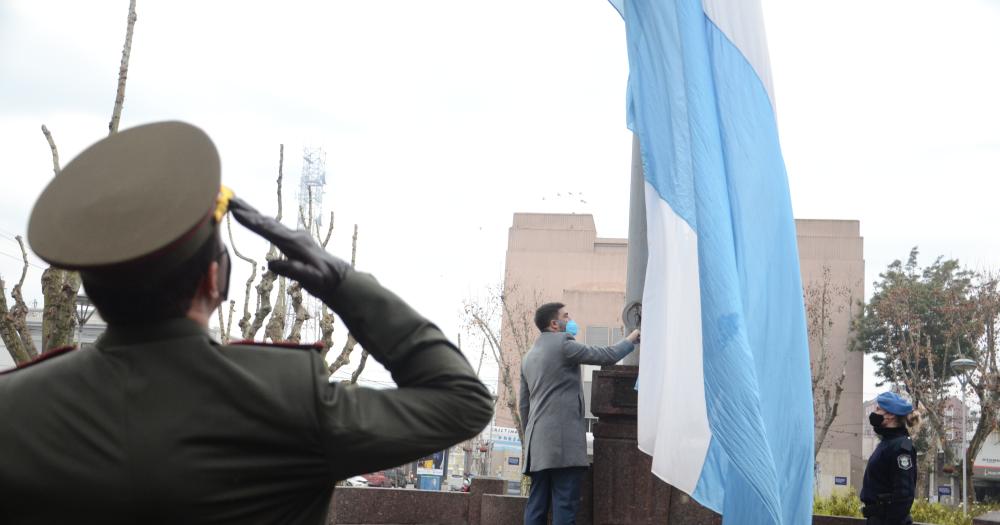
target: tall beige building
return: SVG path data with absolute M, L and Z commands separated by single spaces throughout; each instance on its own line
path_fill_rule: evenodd
M 610 344 L 622 338 L 627 246 L 627 239 L 598 237 L 592 215 L 517 213 L 509 231 L 505 278 L 509 301 L 527 311 L 541 302 L 557 301 L 565 303 L 571 315 L 581 325 L 577 339 L 590 344 Z M 826 272 L 830 289 L 840 290 L 844 307 L 831 310 L 832 329 L 827 341 L 829 369 L 847 371 L 837 416 L 823 445 L 818 481 L 833 486 L 847 482 L 859 489 L 864 467 L 861 446 L 863 355 L 848 352 L 848 333 L 851 305 L 864 298 L 863 242 L 858 221 L 814 220 L 796 220 L 803 287 L 820 286 Z M 501 346 L 515 373 L 513 384 L 516 389 L 519 384 L 520 356 L 527 350 L 512 337 L 512 320 L 504 315 Z M 513 418 L 507 409 L 507 393 L 501 386 L 495 424 L 501 427 L 514 427 Z M 583 367 L 587 412 L 589 417 L 591 367 Z M 811 341 L 811 352 L 814 359 L 819 351 Z
M 799 256 L 803 285 L 808 302 L 821 289 L 825 279 L 830 296 L 829 313 L 832 324 L 827 341 L 828 380 L 837 378 L 843 369 L 846 373 L 837 414 L 821 447 L 820 463 L 817 473 L 817 484 L 821 494 L 829 494 L 825 487 L 835 487 L 837 482 L 846 482 L 860 492 L 866 458 L 862 455 L 863 353 L 848 351 L 850 321 L 852 314 L 857 313 L 857 302 L 864 299 L 864 269 L 863 246 L 859 221 L 835 220 L 796 220 Z M 810 337 L 810 349 L 814 372 L 820 353 L 817 337 Z

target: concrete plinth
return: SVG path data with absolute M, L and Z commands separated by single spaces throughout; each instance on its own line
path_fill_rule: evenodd
M 655 524 L 686 525 L 690 524 L 707 525 L 722 523 L 719 515 L 703 507 L 681 492 L 660 480 L 651 474 L 651 458 L 637 449 L 637 393 L 634 388 L 639 368 L 632 366 L 612 366 L 593 372 L 592 411 L 599 419 L 594 428 L 593 487 L 593 524 L 598 525 L 634 525 Z

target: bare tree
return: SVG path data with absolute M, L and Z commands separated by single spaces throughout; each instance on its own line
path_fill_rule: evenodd
M 803 290 L 809 341 L 814 354 L 812 368 L 812 388 L 814 404 L 815 430 L 814 459 L 818 453 L 838 412 L 840 400 L 846 375 L 847 355 L 832 367 L 830 361 L 832 357 L 829 339 L 835 325 L 835 319 L 846 310 L 852 310 L 854 300 L 849 288 L 832 282 L 830 267 L 824 264 L 820 281 L 809 283 Z M 848 319 L 853 317 L 850 311 Z
M 533 320 L 535 311 L 540 303 L 539 295 L 532 291 L 521 291 L 514 282 L 488 289 L 484 297 L 465 300 L 463 306 L 463 327 L 487 349 L 499 368 L 498 399 L 503 400 L 501 410 L 505 410 L 511 416 L 522 444 L 524 443 L 523 428 L 518 406 L 520 373 L 519 366 L 524 354 L 532 347 L 537 331 Z
M 3 320 L 0 324 L 0 334 L 11 355 L 17 364 L 21 364 L 31 360 L 38 355 L 26 321 L 28 309 L 23 297 L 22 290 L 29 264 L 22 236 L 16 236 L 15 238 L 21 250 L 23 263 L 21 276 L 17 284 L 12 287 L 11 293 L 14 304 L 9 310 L 5 298 L 4 283 L 0 278 L 0 316 Z
M 350 356 L 357 344 L 357 341 L 352 333 L 348 333 L 346 341 L 339 355 L 329 366 L 329 371 L 331 375 L 349 362 Z M 328 311 L 324 308 L 323 315 L 324 323 L 323 327 L 324 333 L 324 350 L 329 351 L 328 341 L 332 343 L 327 337 L 326 332 L 328 326 L 332 334 L 333 322 L 332 315 L 328 315 Z M 352 239 L 352 244 L 351 267 L 355 267 L 358 233 L 357 225 L 354 225 L 354 233 Z M 367 352 L 362 352 L 362 370 L 367 357 Z M 352 384 L 358 380 L 353 379 Z M 360 371 L 357 375 L 360 376 Z
M 42 351 L 73 344 L 77 320 L 75 314 L 76 300 L 81 284 L 80 275 L 76 272 L 50 267 L 43 271 L 41 282 L 44 301 L 42 320 Z M 27 308 L 21 296 L 21 286 L 24 280 L 24 271 L 18 285 L 12 289 L 14 304 L 8 312 L 5 296 L 0 304 L 0 332 L 8 349 L 16 363 L 20 364 L 34 357 L 37 353 L 26 326 Z M 134 26 L 136 19 L 135 0 L 131 0 L 127 22 L 125 43 L 120 64 L 115 104 L 109 125 L 109 135 L 117 132 L 124 101 L 124 94 L 128 70 Z M 60 166 L 57 146 L 47 126 L 42 125 L 42 132 L 50 148 L 54 174 L 58 175 Z M 14 333 L 21 344 L 14 342 Z M 0 285 L 0 296 L 5 293 Z M 27 268 L 27 260 L 25 255 L 25 271 Z
M 260 282 L 256 285 L 257 297 L 257 308 L 247 332 L 244 336 L 245 339 L 252 339 L 264 324 L 265 319 L 272 313 L 271 294 L 277 274 L 266 268 L 262 274 Z M 279 161 L 277 183 L 276 181 L 278 210 L 275 219 L 280 222 L 282 218 L 282 197 L 281 193 L 283 174 L 283 143 L 279 148 Z M 279 258 L 278 249 L 271 243 L 264 260 L 269 261 Z
M 137 19 L 136 9 L 136 0 L 131 0 L 128 14 L 126 35 L 122 53 L 115 101 L 111 119 L 109 123 L 109 136 L 117 132 L 119 125 L 124 99 L 126 82 L 130 57 L 132 42 L 134 25 Z
M 228 213 L 226 218 L 230 244 L 237 257 L 245 261 L 251 265 L 252 270 L 251 274 L 246 283 L 245 288 L 243 310 L 243 314 L 241 318 L 238 322 L 242 339 L 246 340 L 250 340 L 251 316 L 249 305 L 253 283 L 257 275 L 257 262 L 241 253 L 236 246 L 232 234 L 231 219 Z M 232 313 L 230 313 L 230 323 L 231 324 Z

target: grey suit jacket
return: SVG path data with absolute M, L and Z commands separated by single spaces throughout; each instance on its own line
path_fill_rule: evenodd
M 579 343 L 566 332 L 543 332 L 522 360 L 519 406 L 521 422 L 524 427 L 525 450 L 524 473 L 536 472 L 544 469 L 587 466 L 585 409 L 580 364 L 612 365 L 634 350 L 634 344 L 624 339 L 612 346 L 589 346 Z

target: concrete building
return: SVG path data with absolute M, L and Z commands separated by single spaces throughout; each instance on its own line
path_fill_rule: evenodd
M 839 377 L 841 370 L 846 372 L 837 414 L 819 450 L 828 454 L 818 456 L 817 477 L 817 489 L 823 488 L 827 481 L 834 480 L 833 488 L 846 477 L 848 484 L 860 492 L 866 460 L 862 454 L 863 354 L 848 351 L 850 320 L 857 310 L 857 302 L 864 300 L 864 272 L 863 239 L 860 235 L 860 221 L 797 219 L 796 223 L 798 248 L 804 293 L 808 302 L 811 291 L 814 298 L 826 281 L 829 297 L 829 314 L 831 323 L 826 343 L 828 372 L 823 380 L 829 382 Z M 818 337 L 810 337 L 810 353 L 814 372 L 821 354 Z M 834 458 L 834 451 L 849 455 L 849 462 L 837 460 L 827 464 L 823 462 L 824 457 Z
M 589 344 L 611 344 L 622 337 L 627 245 L 627 239 L 598 237 L 593 217 L 589 215 L 519 213 L 514 215 L 508 238 L 505 279 L 510 300 L 533 312 L 534 305 L 550 301 L 562 301 L 581 328 L 577 338 Z M 819 284 L 827 274 L 831 288 L 843 290 L 843 307 L 832 311 L 833 326 L 827 339 L 828 359 L 832 370 L 846 370 L 844 389 L 836 418 L 824 443 L 819 472 L 831 483 L 817 485 L 836 487 L 848 483 L 859 490 L 864 468 L 861 448 L 862 354 L 848 352 L 848 330 L 852 304 L 864 298 L 864 273 L 863 242 L 858 221 L 816 220 L 796 220 L 803 287 Z M 520 356 L 530 348 L 519 348 L 512 333 L 513 320 L 504 315 L 501 347 L 513 365 L 515 390 L 519 384 Z M 495 423 L 500 427 L 514 427 L 514 421 L 506 406 L 507 393 L 501 385 Z M 590 380 L 593 367 L 586 366 L 583 371 L 587 414 L 590 419 Z M 811 343 L 814 358 L 818 349 Z

